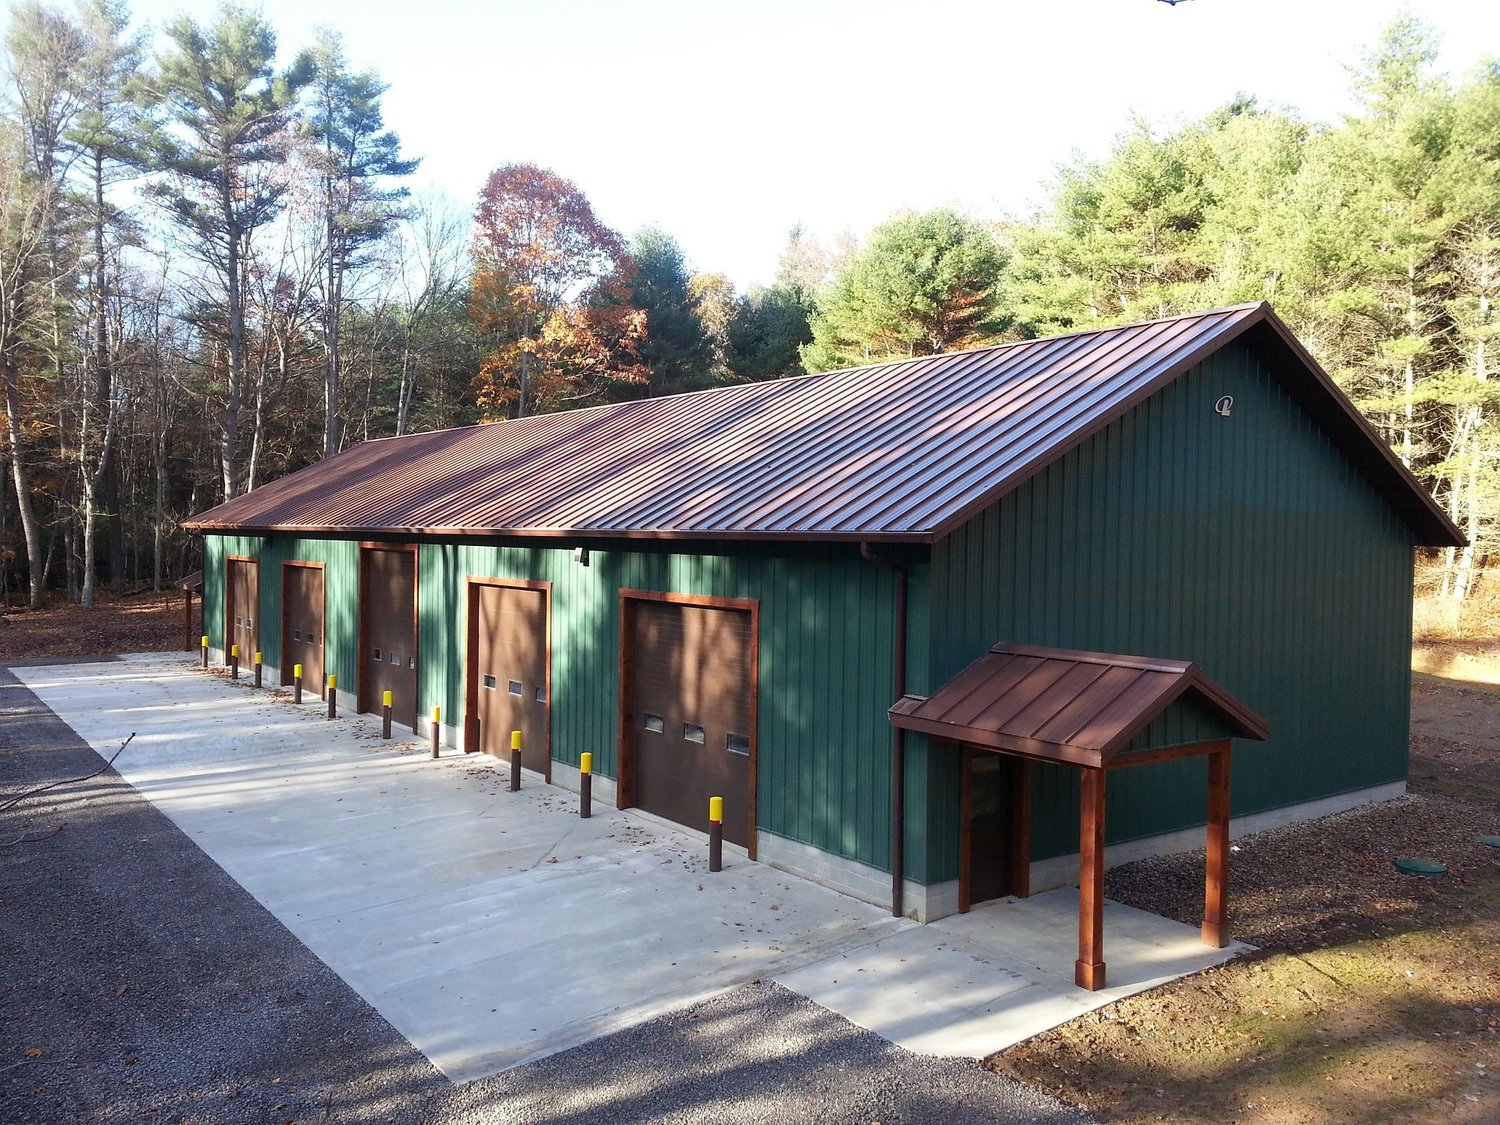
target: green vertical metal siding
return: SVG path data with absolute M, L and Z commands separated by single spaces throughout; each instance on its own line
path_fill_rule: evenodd
M 753 545 L 732 554 L 676 554 L 670 549 L 592 550 L 589 567 L 573 563 L 571 548 L 539 548 L 514 541 L 504 546 L 482 543 L 421 543 L 418 557 L 419 714 L 441 704 L 447 724 L 459 724 L 465 703 L 466 579 L 472 575 L 552 582 L 553 758 L 576 765 L 582 751 L 593 752 L 596 772 L 615 776 L 618 728 L 619 590 L 625 588 L 757 600 L 760 604 L 760 680 L 758 764 L 758 827 L 866 864 L 888 869 L 891 670 L 894 580 L 886 570 L 859 558 L 856 548 L 796 547 L 780 553 Z M 223 559 L 227 553 L 260 557 L 262 646 L 268 664 L 280 663 L 281 563 L 296 560 L 325 563 L 326 660 L 346 691 L 357 686 L 358 545 L 355 541 L 207 535 L 205 539 L 205 605 L 222 606 Z M 924 568 L 912 581 L 913 683 L 927 675 Z M 925 801 L 923 764 L 918 754 L 907 772 L 916 796 Z M 222 644 L 222 609 L 210 609 L 207 620 L 215 644 Z M 920 856 L 924 842 L 914 834 L 909 844 Z
M 291 560 L 324 564 L 325 602 L 324 674 L 336 674 L 341 691 L 354 691 L 358 672 L 358 543 L 353 541 L 270 536 L 266 538 L 261 554 L 261 588 L 260 595 L 262 618 L 271 629 L 262 631 L 261 642 L 267 663 L 281 666 L 282 564 Z
M 214 646 L 223 648 L 223 602 L 224 562 L 229 554 L 259 558 L 259 640 L 265 664 L 280 667 L 281 661 L 282 563 L 290 561 L 323 562 L 325 579 L 325 673 L 337 674 L 341 690 L 353 691 L 357 672 L 358 614 L 358 545 L 355 541 L 310 539 L 281 536 L 256 537 L 204 535 L 205 628 Z
M 1408 675 L 1413 539 L 1407 527 L 1243 346 L 1235 345 L 1216 355 L 938 544 L 933 551 L 932 680 L 941 683 L 998 639 L 1192 660 L 1271 723 L 1269 743 L 1236 743 L 1232 806 L 1237 815 L 1404 779 L 1409 711 Z M 1109 838 L 1118 841 L 1190 826 L 1205 820 L 1205 767 L 1201 761 L 1155 765 L 1111 775 L 1108 814 Z M 1077 848 L 1077 770 L 1048 767 L 1035 771 L 1034 857 L 1065 854 Z M 933 755 L 930 815 L 937 855 L 926 873 L 931 880 L 957 871 L 956 754 Z M 1148 731 L 1152 745 L 1167 745 L 1217 736 L 1191 708 L 1177 708 Z M 1215 414 L 1215 402 L 1226 393 L 1235 399 L 1230 418 Z
M 210 646 L 221 650 L 226 648 L 224 620 L 226 561 L 230 556 L 259 558 L 263 541 L 259 536 L 204 535 L 204 553 L 203 632 L 210 637 Z M 264 582 L 260 593 L 264 596 Z
M 785 555 L 750 546 L 732 555 L 687 555 L 670 551 L 592 549 L 588 567 L 573 562 L 571 548 L 426 543 L 421 547 L 419 607 L 424 661 L 422 707 L 442 704 L 446 715 L 460 715 L 464 697 L 465 579 L 472 575 L 552 582 L 553 758 L 574 765 L 583 751 L 593 752 L 596 772 L 615 776 L 618 730 L 619 590 L 636 589 L 755 600 L 760 603 L 760 693 L 758 723 L 758 827 L 845 857 L 881 867 L 888 865 L 889 730 L 884 713 L 890 702 L 893 581 L 883 570 L 858 558 L 855 550 L 810 546 Z

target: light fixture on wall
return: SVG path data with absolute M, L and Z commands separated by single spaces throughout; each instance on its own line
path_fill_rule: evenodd
M 573 559 L 575 563 L 586 567 L 590 565 L 590 552 L 588 548 L 583 546 L 579 546 L 574 548 Z

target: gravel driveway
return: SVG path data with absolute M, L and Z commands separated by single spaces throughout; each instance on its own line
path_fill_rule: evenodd
M 918 1057 L 775 985 L 761 983 L 480 1082 L 455 1087 L 173 825 L 111 772 L 32 798 L 0 814 L 0 1119 L 9 1123 L 81 1121 L 244 1122 L 612 1122 L 1038 1122 L 1083 1125 L 1091 1118 L 967 1061 Z M 7 671 L 0 668 L 0 803 L 33 786 L 94 771 L 101 760 Z

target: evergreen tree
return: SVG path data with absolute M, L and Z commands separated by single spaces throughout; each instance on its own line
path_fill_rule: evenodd
M 324 358 L 325 408 L 324 457 L 340 449 L 339 394 L 341 375 L 340 324 L 347 308 L 345 285 L 349 274 L 367 263 L 366 253 L 402 215 L 401 202 L 409 195 L 405 187 L 383 185 L 383 181 L 407 176 L 415 171 L 420 161 L 401 157 L 399 137 L 385 129 L 379 101 L 388 87 L 371 71 L 351 72 L 338 36 L 325 30 L 312 50 L 311 111 L 306 125 L 316 154 L 313 162 L 323 231 L 325 261 L 322 327 Z
M 635 234 L 628 251 L 633 269 L 624 279 L 627 302 L 646 314 L 645 336 L 638 347 L 641 360 L 650 371 L 648 394 L 674 393 L 711 385 L 712 348 L 689 288 L 690 274 L 677 240 L 659 229 L 650 226 Z
M 725 358 L 729 372 L 738 379 L 752 381 L 788 377 L 805 373 L 800 350 L 813 341 L 810 319 L 813 311 L 812 301 L 801 289 L 783 284 L 753 291 L 739 299 L 726 330 Z
M 222 338 L 228 362 L 219 458 L 224 497 L 233 497 L 241 489 L 240 413 L 246 363 L 245 283 L 253 236 L 278 216 L 289 186 L 281 170 L 291 140 L 290 129 L 298 91 L 311 79 L 311 64 L 304 56 L 285 72 L 275 71 L 276 35 L 261 15 L 227 4 L 214 24 L 206 29 L 184 16 L 166 28 L 172 46 L 160 60 L 157 87 L 165 107 L 168 130 L 157 135 L 155 159 L 171 176 L 155 187 L 192 251 L 217 279 L 222 308 Z
M 924 355 L 975 346 L 993 339 L 1000 328 L 997 286 L 1005 260 L 995 238 L 980 224 L 946 207 L 922 214 L 903 214 L 875 229 L 867 246 L 850 259 L 825 296 L 821 297 L 811 323 L 813 341 L 802 349 L 802 361 L 808 370 L 824 370 L 906 356 Z

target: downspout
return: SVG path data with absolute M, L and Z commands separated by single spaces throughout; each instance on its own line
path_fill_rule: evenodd
M 904 862 L 904 808 L 905 730 L 892 725 L 891 856 L 892 890 L 892 916 L 903 917 Z M 894 634 L 893 638 L 894 696 L 897 701 L 905 694 L 906 673 L 908 587 L 908 572 L 904 567 L 873 552 L 868 542 L 860 542 L 861 557 L 893 572 L 896 581 Z

